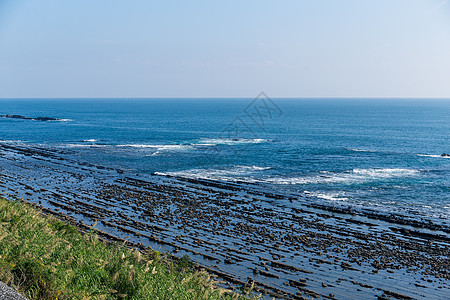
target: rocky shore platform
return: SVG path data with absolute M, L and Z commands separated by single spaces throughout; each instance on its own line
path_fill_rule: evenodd
M 0 189 L 5 197 L 22 199 L 39 207 L 46 213 L 55 215 L 83 228 L 95 228 L 100 237 L 109 240 L 126 241 L 135 248 L 145 249 L 149 247 L 162 252 L 166 251 L 176 256 L 189 255 L 198 266 L 218 276 L 223 285 L 250 287 L 257 291 L 279 299 L 418 299 L 422 298 L 447 299 L 450 295 L 450 228 L 445 224 L 421 217 L 413 218 L 399 214 L 377 212 L 363 209 L 357 211 L 349 207 L 326 205 L 307 195 L 287 194 L 254 185 L 155 175 L 137 175 L 127 171 L 84 162 L 75 155 L 65 150 L 32 145 L 0 143 Z

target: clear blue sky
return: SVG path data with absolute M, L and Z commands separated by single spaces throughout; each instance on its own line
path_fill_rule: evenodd
M 450 0 L 362 0 L 230 1 L 70 0 L 0 0 L 0 97 L 254 97 L 262 90 L 272 97 L 450 97 Z

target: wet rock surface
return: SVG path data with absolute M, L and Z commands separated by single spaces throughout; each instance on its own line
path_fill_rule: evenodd
M 351 208 L 326 206 L 305 195 L 283 194 L 257 186 L 165 176 L 134 175 L 125 171 L 74 160 L 65 150 L 19 145 L 0 144 L 0 186 L 5 196 L 21 198 L 38 206 L 45 211 L 87 228 L 94 225 L 103 239 L 125 241 L 142 250 L 149 246 L 158 251 L 167 251 L 178 257 L 187 254 L 202 267 L 223 279 L 225 284 L 238 285 L 245 289 L 251 286 L 271 297 L 300 299 L 309 298 L 355 298 L 406 299 L 427 297 L 446 298 L 450 295 L 449 232 L 448 226 L 428 220 L 370 211 L 355 212 Z
M 27 298 L 23 296 L 18 293 L 12 288 L 0 281 L 0 300 L 27 300 Z
M 60 119 L 53 118 L 49 117 L 32 117 L 34 118 L 22 116 L 20 115 L 8 114 L 6 115 L 0 115 L 1 118 L 19 119 L 26 120 L 43 121 L 60 121 Z

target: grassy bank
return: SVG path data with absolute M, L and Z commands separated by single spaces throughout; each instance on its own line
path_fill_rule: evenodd
M 117 244 L 108 245 L 102 242 L 93 234 L 80 234 L 75 227 L 64 223 L 50 216 L 44 216 L 29 205 L 0 198 L 0 280 L 17 289 L 30 299 L 195 299 L 224 299 L 241 298 L 236 294 L 231 294 L 225 290 L 216 288 L 207 273 L 190 271 L 188 258 L 175 263 L 166 259 L 157 252 L 143 254 L 135 250 L 129 250 Z

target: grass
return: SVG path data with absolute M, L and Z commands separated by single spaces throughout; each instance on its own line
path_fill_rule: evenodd
M 95 234 L 82 234 L 74 227 L 51 216 L 44 216 L 37 210 L 27 204 L 0 198 L 0 280 L 11 286 L 30 299 L 243 299 L 243 295 L 216 287 L 206 272 L 194 271 L 190 268 L 192 264 L 187 256 L 177 263 L 167 259 L 158 252 L 143 254 L 139 251 L 126 248 L 118 244 L 107 244 L 99 240 Z

